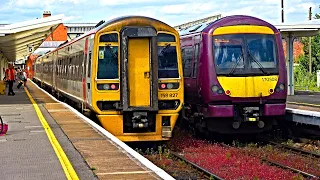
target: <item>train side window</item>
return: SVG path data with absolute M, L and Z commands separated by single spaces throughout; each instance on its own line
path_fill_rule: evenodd
M 77 64 L 77 80 L 80 81 L 81 79 L 81 69 L 82 71 L 81 67 L 82 57 L 82 53 L 80 52 L 78 53 Z
M 67 64 L 66 66 L 67 62 L 67 60 L 66 57 L 63 61 L 63 76 L 66 80 L 67 78 Z
M 194 61 L 193 70 L 193 76 L 194 78 L 197 77 L 198 63 L 199 63 L 200 51 L 199 53 L 200 44 L 198 43 L 196 44 L 195 45 L 195 54 L 194 58 L 195 57 Z
M 73 69 L 72 74 L 72 79 L 75 80 L 75 75 L 74 77 L 76 69 L 75 67 L 76 67 L 75 63 L 76 65 L 76 55 L 74 55 L 72 59 L 73 63 L 72 61 L 72 68 L 73 66 L 72 71 Z
M 92 54 L 90 50 L 89 54 L 88 63 L 88 76 L 90 79 L 91 75 L 91 58 Z
M 87 56 L 88 56 L 87 53 L 89 52 L 84 52 L 83 63 L 82 71 L 83 77 L 86 77 L 86 73 L 87 69 L 86 71 Z
M 194 51 L 192 46 L 188 47 L 184 47 L 180 48 L 182 49 L 182 57 L 183 63 L 184 77 L 191 77 L 192 75 L 192 67 L 193 51 Z

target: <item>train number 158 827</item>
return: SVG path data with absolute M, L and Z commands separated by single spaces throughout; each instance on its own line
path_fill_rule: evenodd
M 178 95 L 178 93 L 161 93 L 160 96 L 162 98 L 166 98 L 170 97 L 171 98 L 179 96 Z

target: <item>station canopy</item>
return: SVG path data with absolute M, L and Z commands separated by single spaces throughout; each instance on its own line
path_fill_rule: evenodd
M 9 61 L 13 62 L 20 59 L 23 59 L 30 54 L 41 45 L 44 40 L 62 23 L 63 15 L 56 15 L 53 16 L 42 18 L 6 25 L 0 25 L 0 56 L 2 56 Z
M 289 35 L 290 34 L 294 37 L 303 37 L 314 36 L 320 33 L 320 19 L 315 19 L 307 21 L 294 23 L 284 23 L 276 25 L 275 26 L 276 28 L 280 30 L 282 36 L 285 37 Z

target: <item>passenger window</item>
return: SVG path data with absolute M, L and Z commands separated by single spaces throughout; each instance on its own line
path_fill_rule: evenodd
M 194 78 L 197 77 L 198 64 L 200 55 L 199 49 L 200 45 L 199 44 L 195 44 L 195 55 L 194 64 L 193 68 L 194 66 L 193 71 L 193 76 Z
M 194 52 L 193 47 L 189 46 L 191 47 L 182 47 L 182 57 L 183 63 L 184 77 L 191 77 L 192 75 L 192 61 Z
M 88 76 L 90 79 L 91 75 L 91 55 L 92 55 L 90 50 L 89 54 L 88 65 Z

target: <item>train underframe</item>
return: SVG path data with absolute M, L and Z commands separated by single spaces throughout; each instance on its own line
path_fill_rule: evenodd
M 76 99 L 62 92 L 56 91 L 50 86 L 36 79 L 32 80 L 40 87 L 47 91 L 61 101 L 65 102 L 70 105 L 82 112 L 85 115 L 94 120 L 96 116 L 102 127 L 122 141 L 128 142 L 141 141 L 164 141 L 168 140 L 172 137 L 172 133 L 179 115 L 178 113 L 160 113 L 157 111 L 130 111 L 124 112 L 118 111 L 118 114 L 106 114 L 100 115 L 91 110 L 86 108 L 83 103 Z
M 202 132 L 209 131 L 224 134 L 246 134 L 259 133 L 271 130 L 276 125 L 278 121 L 284 119 L 285 109 L 285 104 L 244 104 L 222 105 L 209 105 L 205 107 L 198 105 L 190 105 L 186 104 L 182 111 L 182 118 L 193 125 L 197 131 Z
M 160 141 L 169 140 L 172 136 L 172 132 L 175 126 L 176 122 L 178 118 L 178 113 L 166 114 L 161 114 L 154 112 L 123 112 L 122 114 L 116 115 L 97 115 L 98 118 L 101 124 L 106 130 L 114 135 L 121 140 L 126 142 L 135 141 Z

